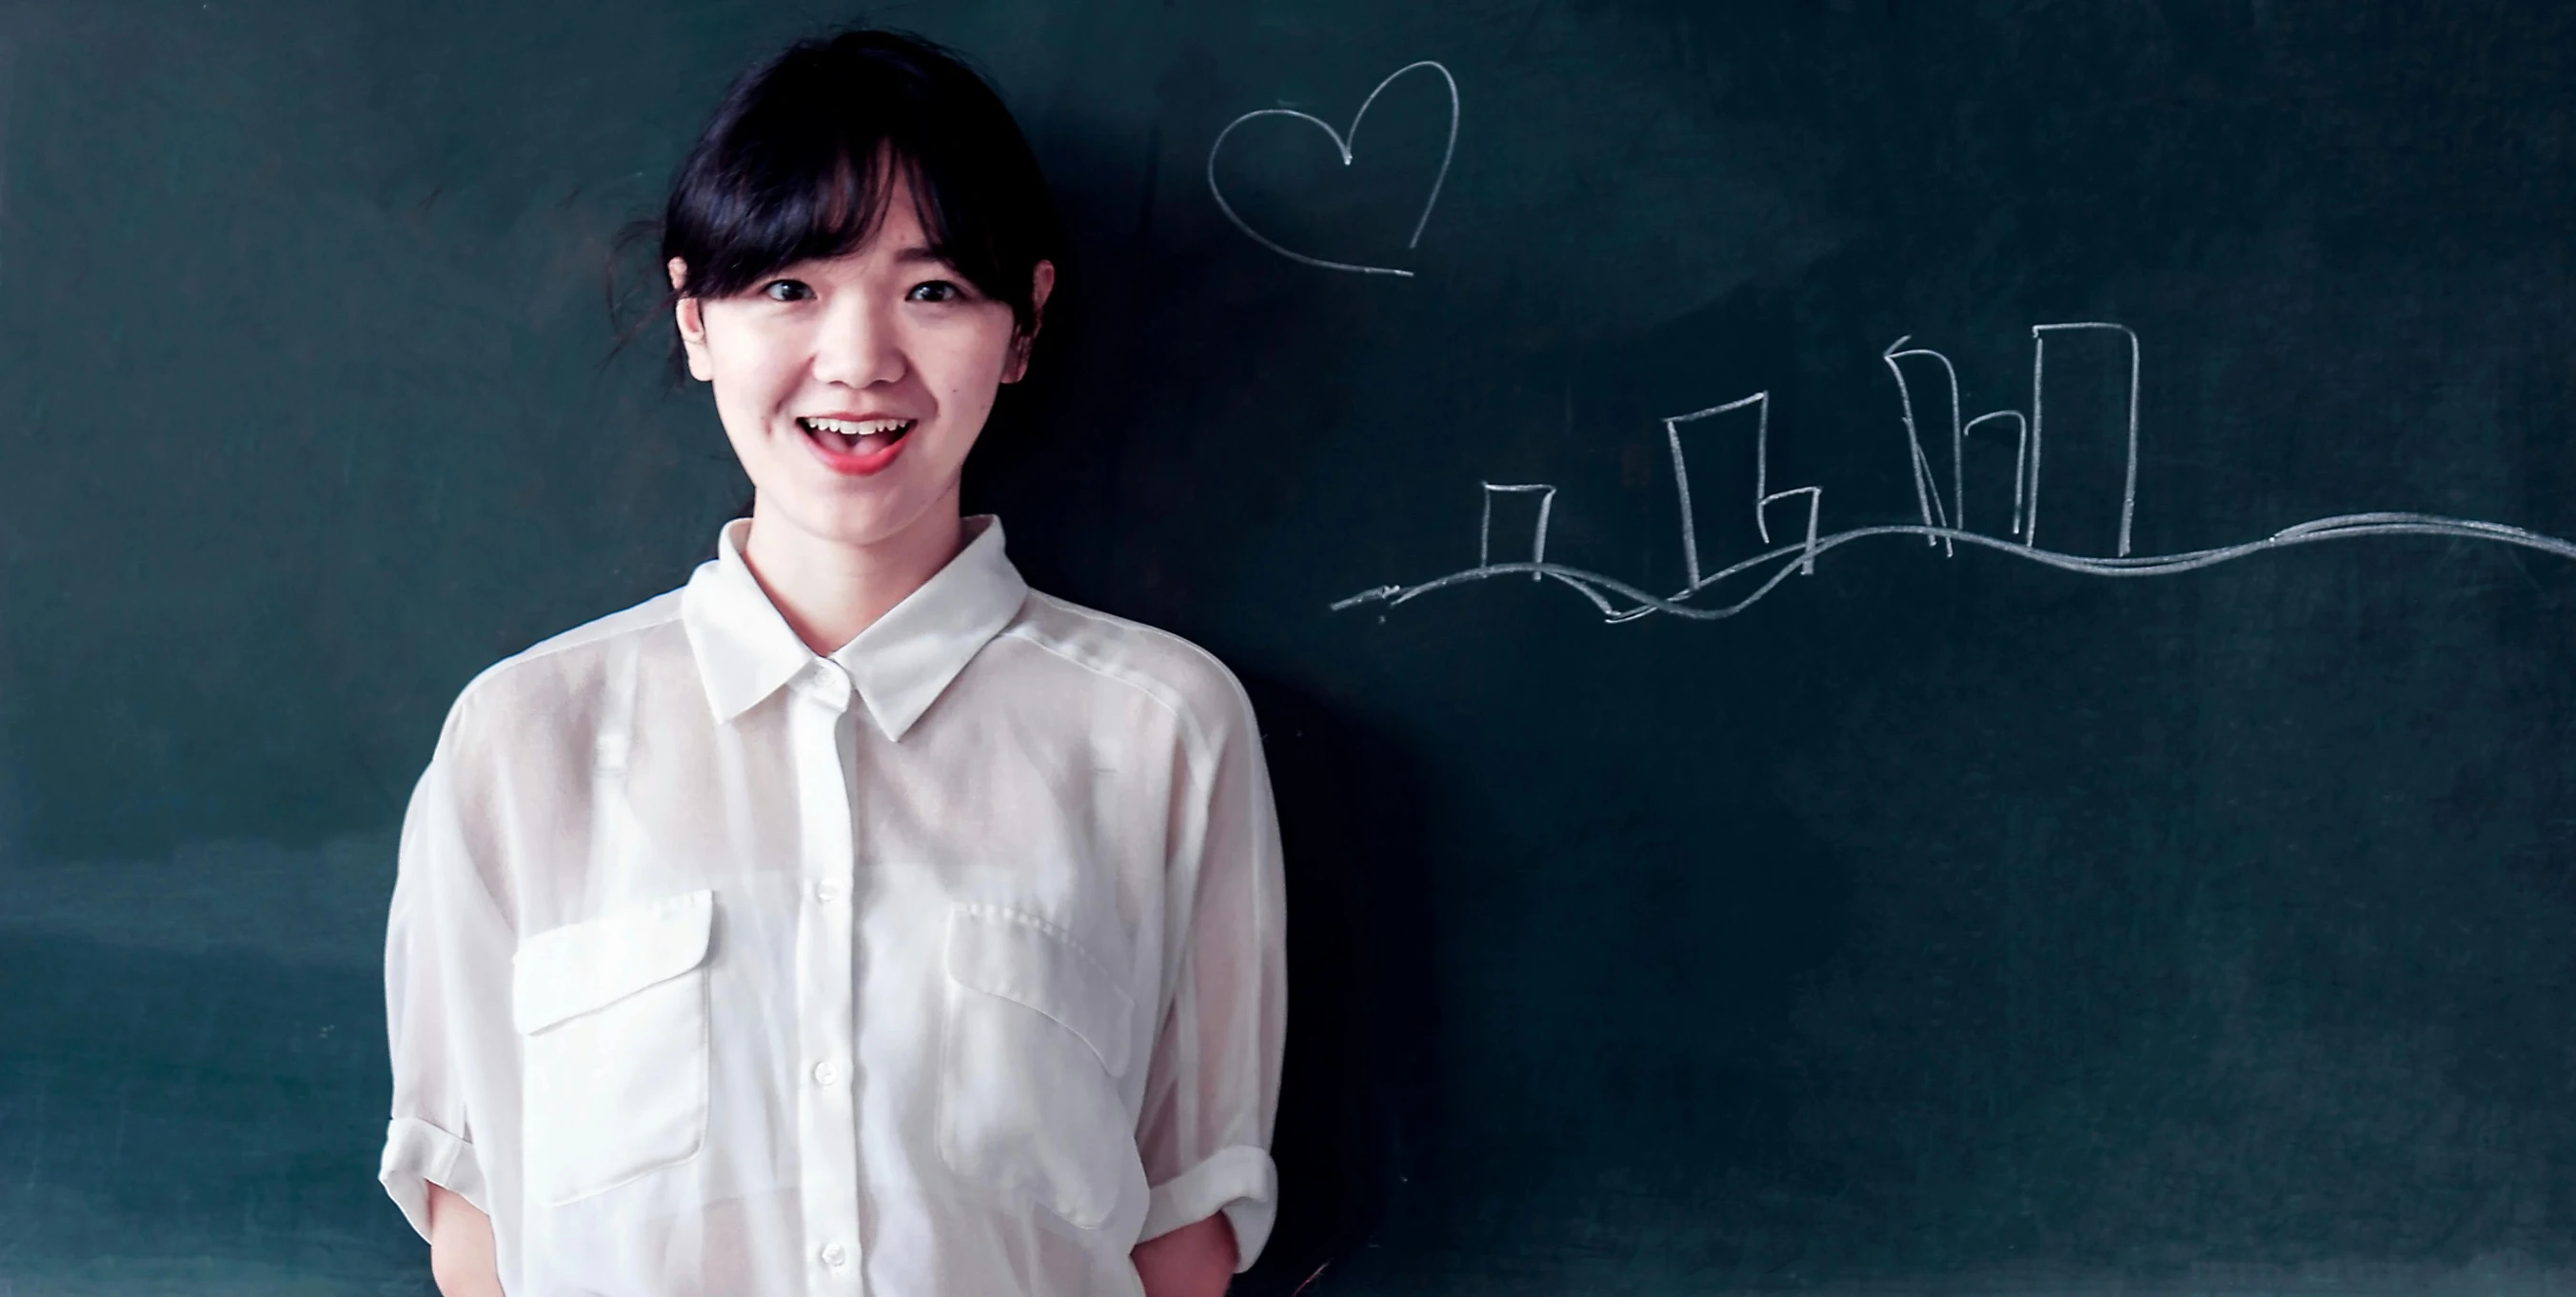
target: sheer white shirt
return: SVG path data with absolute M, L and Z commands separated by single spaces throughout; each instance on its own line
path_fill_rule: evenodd
M 380 1181 L 425 1237 L 425 1182 L 447 1186 L 492 1217 L 502 1283 L 511 1294 L 712 1297 L 873 1293 L 901 1297 L 1140 1293 L 1128 1252 L 1138 1241 L 1224 1211 L 1248 1267 L 1268 1236 L 1277 1194 L 1269 1146 L 1284 1039 L 1283 883 L 1270 790 L 1250 704 L 1215 659 L 1176 637 L 1031 592 L 1005 556 L 999 521 L 977 517 L 961 554 L 841 650 L 819 657 L 796 637 L 742 561 L 740 519 L 684 587 L 544 642 L 478 675 L 453 706 L 405 818 L 385 958 L 394 1097 Z

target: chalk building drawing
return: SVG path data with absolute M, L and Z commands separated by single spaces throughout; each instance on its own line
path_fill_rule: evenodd
M 1900 338 L 1881 353 L 1896 383 L 1919 522 L 1820 532 L 1824 490 L 1816 484 L 1773 490 L 1769 466 L 1769 395 L 1766 391 L 1663 420 L 1672 464 L 1685 584 L 1663 596 L 1616 577 L 1547 560 L 1545 542 L 1556 489 L 1548 484 L 1486 485 L 1476 566 L 1418 582 L 1380 586 L 1332 603 L 1335 612 L 1373 604 L 1387 608 L 1470 582 L 1509 576 L 1556 582 L 1583 596 L 1611 623 L 1660 614 L 1696 620 L 1730 618 L 1757 603 L 1792 575 L 1812 575 L 1822 555 L 1858 541 L 1913 537 L 1951 557 L 1964 545 L 2095 577 L 2144 577 L 2176 574 L 2288 547 L 2372 536 L 2434 535 L 2512 545 L 2576 560 L 2576 543 L 2497 523 L 2410 512 L 2366 512 L 2315 519 L 2245 543 L 2156 555 L 2132 554 L 2138 500 L 2140 343 L 2135 332 L 2115 322 L 2086 321 L 2034 325 L 2029 408 L 1964 416 L 1956 370 L 1945 355 Z M 2122 483 L 2116 506 L 2102 501 L 2115 552 L 2106 555 L 2047 548 L 2038 543 L 2042 521 L 2087 505 L 2050 498 L 2042 489 L 2050 435 L 2045 412 L 2049 344 L 2076 334 L 2100 334 L 2126 346 L 2126 401 Z M 1707 523 L 1749 534 L 1762 547 L 1750 556 L 1710 569 L 1704 564 L 1704 522 L 1694 502 L 1690 466 L 1692 448 L 1737 448 L 1750 441 L 1754 487 L 1748 498 L 1713 502 Z M 1525 558 L 1498 557 L 1493 508 L 1497 496 L 1537 498 L 1536 518 Z M 1970 492 L 1969 447 L 2008 437 L 2012 448 L 2010 488 L 1986 500 Z M 1940 375 L 1940 391 L 1918 393 L 1905 361 L 1922 361 Z

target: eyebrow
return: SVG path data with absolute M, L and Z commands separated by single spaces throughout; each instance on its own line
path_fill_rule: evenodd
M 953 259 L 944 251 L 938 248 L 924 245 L 912 245 L 895 252 L 894 259 L 898 264 L 908 265 L 919 264 L 935 264 L 955 269 Z

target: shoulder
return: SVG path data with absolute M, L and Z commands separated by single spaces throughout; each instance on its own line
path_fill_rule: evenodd
M 678 633 L 682 590 L 675 589 L 547 638 L 482 670 L 464 686 L 451 708 L 441 739 L 442 747 L 455 745 L 470 731 L 477 740 L 530 737 L 535 732 L 577 729 L 596 712 L 595 702 L 617 649 L 649 643 L 661 632 Z
M 1136 697 L 1172 714 L 1186 735 L 1207 746 L 1217 747 L 1257 736 L 1250 699 L 1236 676 L 1213 654 L 1179 635 L 1031 590 L 1019 616 L 996 638 L 1036 651 L 1114 692 Z

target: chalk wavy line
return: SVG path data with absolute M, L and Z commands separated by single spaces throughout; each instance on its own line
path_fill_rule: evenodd
M 1475 581 L 1517 575 L 1564 584 L 1583 595 L 1613 624 L 1659 613 L 1700 621 L 1728 619 L 1752 607 L 1796 571 L 1811 570 L 1815 557 L 1864 538 L 1899 536 L 1978 546 L 2062 570 L 2103 577 L 2147 577 L 2182 573 L 2294 546 L 2374 536 L 2427 535 L 2493 542 L 2576 560 L 2576 543 L 2499 523 L 2406 512 L 2372 512 L 2327 517 L 2297 524 L 2252 542 L 2165 555 L 2106 558 L 2041 549 L 2006 539 L 1941 526 L 1891 525 L 1852 529 L 1773 549 L 1701 578 L 1697 584 L 1670 597 L 1659 597 L 1616 578 L 1564 564 L 1536 562 L 1486 564 L 1408 586 L 1386 585 L 1331 603 L 1336 612 L 1371 603 L 1396 606 L 1435 591 Z M 1702 607 L 1683 602 L 1721 582 L 1774 563 L 1780 566 L 1757 586 L 1734 603 Z

